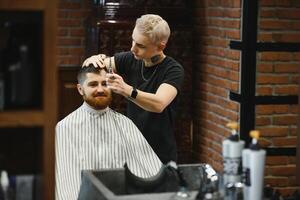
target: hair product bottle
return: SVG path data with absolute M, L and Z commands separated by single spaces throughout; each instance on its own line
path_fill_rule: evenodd
M 222 149 L 224 170 L 223 181 L 225 188 L 226 188 L 228 184 L 233 184 L 241 182 L 242 178 L 241 179 L 242 171 L 242 151 L 244 147 L 244 141 L 243 141 L 239 139 L 239 135 L 237 131 L 239 125 L 235 122 L 227 123 L 227 127 L 231 129 L 231 134 L 228 138 L 223 141 L 222 145 Z
M 254 130 L 250 132 L 250 136 L 252 137 L 252 141 L 248 149 L 243 150 L 242 154 L 243 170 L 245 174 L 244 187 L 244 199 L 247 200 L 261 200 L 263 197 L 263 189 L 264 171 L 265 159 L 266 155 L 266 151 L 260 148 L 258 144 L 259 135 L 259 131 L 255 130 Z

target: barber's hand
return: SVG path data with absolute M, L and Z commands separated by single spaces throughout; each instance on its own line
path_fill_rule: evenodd
M 114 73 L 112 74 L 107 73 L 106 75 L 108 86 L 113 92 L 121 95 L 125 97 L 129 96 L 130 92 L 131 94 L 132 87 L 126 83 L 124 82 L 123 78 L 119 75 Z
M 97 67 L 104 68 L 105 68 L 104 58 L 105 60 L 106 56 L 105 54 L 104 54 L 98 54 L 100 55 L 95 55 L 88 58 L 83 62 L 82 67 L 89 66 L 90 64 L 94 64 L 93 65 L 96 69 Z

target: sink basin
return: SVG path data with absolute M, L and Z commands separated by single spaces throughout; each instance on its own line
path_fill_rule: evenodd
M 198 191 L 206 176 L 205 168 L 206 164 L 183 164 L 178 166 L 181 175 L 187 184 L 186 189 L 188 196 L 187 198 L 180 197 L 177 193 L 181 187 L 179 187 L 179 179 L 175 169 L 171 170 L 168 168 L 161 169 L 161 174 L 157 177 L 146 179 L 141 179 L 137 177 L 132 177 L 127 168 L 94 170 L 82 170 L 82 183 L 81 185 L 78 200 L 138 200 L 136 199 L 143 200 L 149 199 L 154 200 L 161 200 L 184 199 L 191 200 L 196 198 Z

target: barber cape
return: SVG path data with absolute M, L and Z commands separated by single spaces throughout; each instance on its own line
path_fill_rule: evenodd
M 161 162 L 139 130 L 129 118 L 108 108 L 100 111 L 92 109 L 85 101 L 83 105 L 59 122 L 56 127 L 56 139 L 55 143 L 56 157 L 56 181 L 55 190 L 56 200 L 73 200 L 77 199 L 80 187 L 81 179 L 81 170 L 95 170 L 111 168 L 122 168 L 125 162 L 126 162 L 130 170 L 137 176 L 144 178 L 152 177 L 158 173 L 162 165 Z

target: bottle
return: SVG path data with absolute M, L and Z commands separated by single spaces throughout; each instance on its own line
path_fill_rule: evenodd
M 231 122 L 226 125 L 226 126 L 231 129 L 231 134 L 228 138 L 223 141 L 222 146 L 223 164 L 224 168 L 223 173 L 223 183 L 225 188 L 226 188 L 228 184 L 233 185 L 242 181 L 242 151 L 244 147 L 244 141 L 240 140 L 239 137 L 237 130 L 239 125 L 235 122 Z
M 4 200 L 8 200 L 8 194 L 9 184 L 9 180 L 8 175 L 6 171 L 1 171 L 1 179 L 0 177 L 1 186 L 3 194 Z
M 32 66 L 29 61 L 29 53 L 28 46 L 26 45 L 20 45 L 19 48 L 19 52 L 20 60 L 16 62 L 11 64 L 8 69 L 10 76 L 10 96 L 9 101 L 11 105 L 11 107 L 24 107 L 32 105 L 34 92 L 33 89 L 33 73 Z
M 243 191 L 245 200 L 262 200 L 263 196 L 263 192 L 264 168 L 265 163 L 266 151 L 260 148 L 258 142 L 260 132 L 256 130 L 254 130 L 250 132 L 250 137 L 251 135 L 252 139 L 249 149 L 247 149 L 243 150 L 242 154 L 242 158 L 244 175 L 245 180 L 244 181 L 244 187 Z

